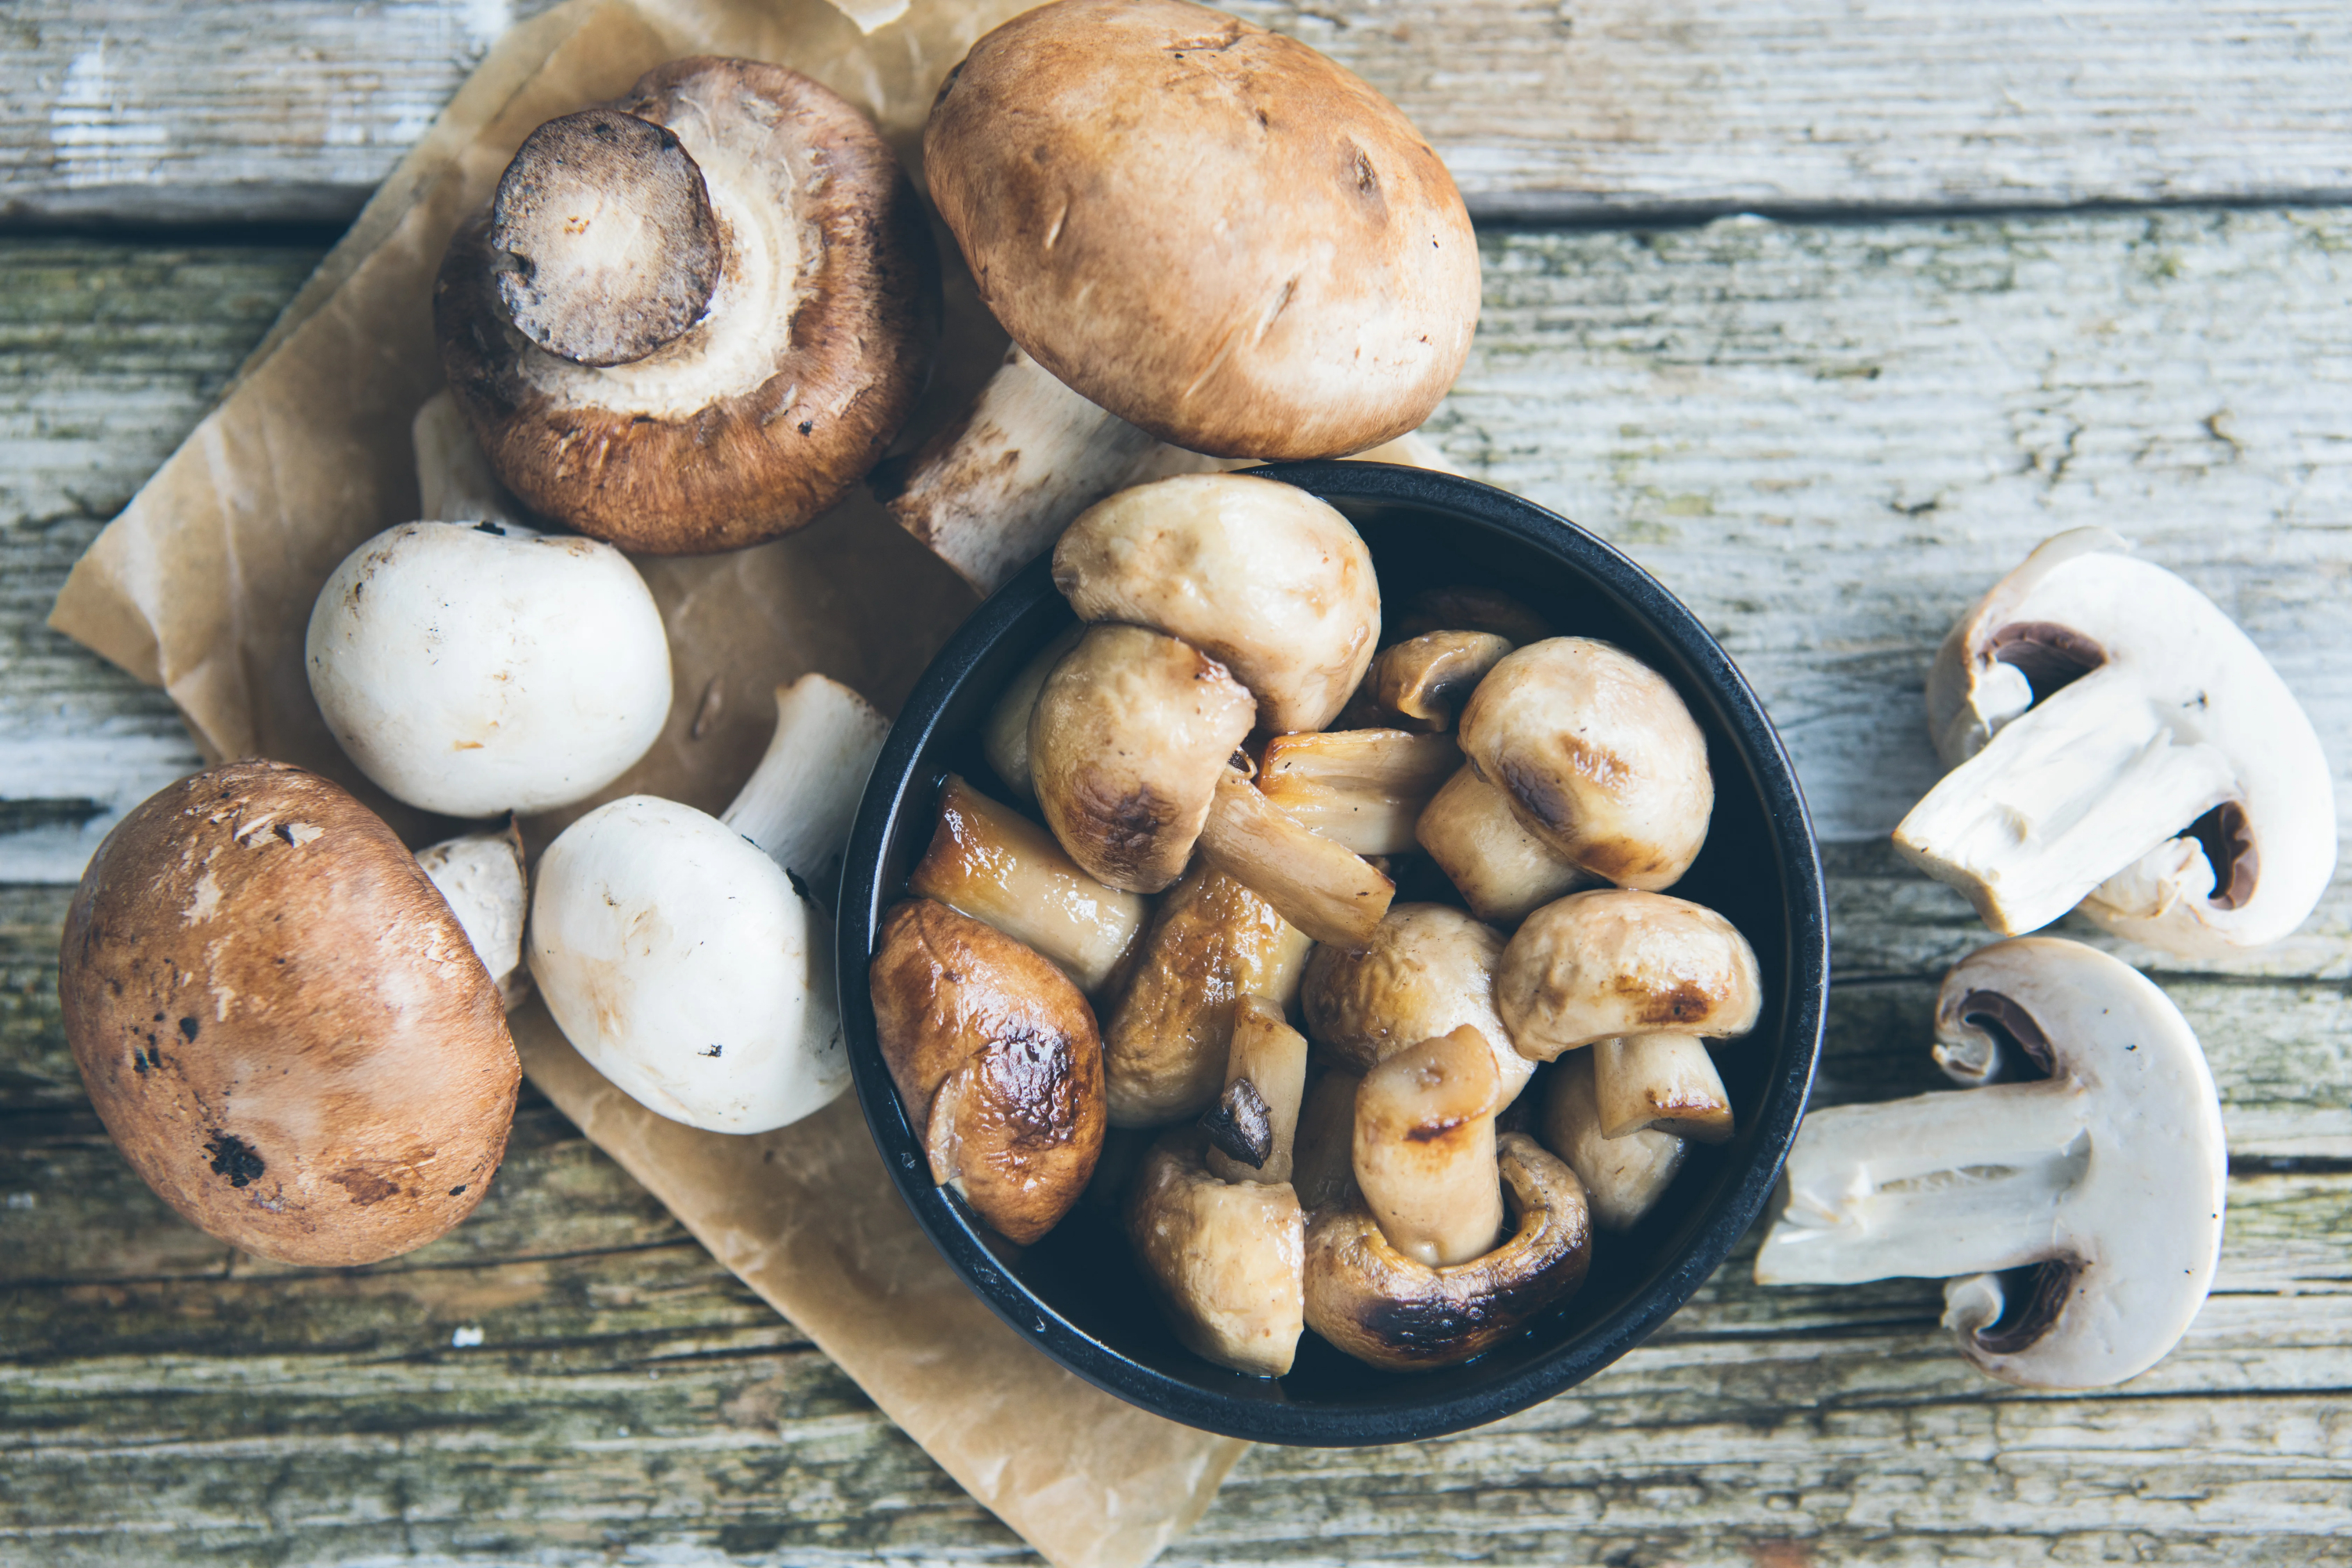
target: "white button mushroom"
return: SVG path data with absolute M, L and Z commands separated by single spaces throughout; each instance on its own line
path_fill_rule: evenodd
M 812 675 L 778 690 L 776 733 L 761 763 L 721 819 L 674 802 L 635 795 L 583 816 L 551 845 L 540 862 L 530 933 L 530 971 L 558 1025 L 584 1058 L 616 1086 L 661 1115 L 710 1131 L 750 1134 L 785 1125 L 829 1103 L 848 1083 L 835 995 L 830 921 L 806 889 L 836 884 L 838 858 L 887 722 L 852 690 Z
M 1895 846 L 1920 868 L 1966 892 L 1990 927 L 2005 934 L 2038 930 L 2074 907 L 2114 932 L 2186 957 L 2211 957 L 2283 939 L 2308 915 L 2333 876 L 2337 843 L 2330 773 L 2307 716 L 2252 641 L 2210 601 L 2171 573 L 2128 556 L 2122 540 L 2091 528 L 2048 540 L 1957 624 L 1942 647 L 1927 689 L 1931 729 L 1949 772 L 1895 829 Z
M 1431 1268 L 1463 1263 L 1491 1249 L 1504 1221 L 1501 1191 L 1495 1175 L 1496 1117 L 1507 1097 L 1495 1053 L 1477 1029 L 1465 1026 L 1445 1036 L 1415 1044 L 1388 1058 L 1366 1074 L 1358 1089 L 1352 1165 L 1359 1191 L 1384 1237 L 1398 1252 Z
M 2216 1091 L 2196 1037 L 2164 993 L 2124 963 L 2060 938 L 2028 938 L 1995 943 L 1966 957 L 1944 980 L 1936 1017 L 1939 1041 L 2006 1030 L 2050 1068 L 2048 1079 L 1815 1110 L 1807 1114 L 1787 1163 L 1781 1203 L 1755 1264 L 1759 1284 L 1838 1284 L 1895 1277 L 1963 1277 L 2042 1264 L 2038 1288 L 2006 1314 L 1981 1280 L 1955 1291 L 1950 1311 L 1964 1355 L 1990 1375 L 2034 1388 L 2086 1388 L 2117 1384 L 2154 1365 L 2181 1337 L 2206 1295 L 2219 1258 L 2227 1158 Z
M 1494 1057 L 1505 1105 L 1515 1100 L 1535 1072 L 1535 1063 L 1514 1047 L 1495 1004 L 1495 973 L 1506 948 L 1501 933 L 1445 905 L 1410 902 L 1392 906 L 1367 941 L 1355 946 L 1318 945 L 1307 960 L 1300 1003 L 1310 1037 L 1330 1058 L 1359 1074 L 1423 1041 L 1471 1026 L 1486 1041 Z

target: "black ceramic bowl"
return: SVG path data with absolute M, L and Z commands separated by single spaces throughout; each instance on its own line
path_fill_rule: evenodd
M 1111 1211 L 1085 1204 L 1027 1250 L 1003 1242 L 952 1194 L 935 1186 L 877 1047 L 867 975 L 876 931 L 931 837 L 938 786 L 950 770 L 1000 789 L 981 753 L 978 733 L 996 696 L 1024 663 L 1074 618 L 1041 560 L 984 603 L 934 660 L 904 706 L 868 784 L 845 859 L 839 931 L 840 1000 L 852 1070 L 867 1122 L 903 1197 L 950 1263 L 1005 1321 L 1070 1371 L 1116 1395 L 1192 1427 L 1292 1445 L 1363 1445 L 1424 1437 L 1500 1418 L 1577 1384 L 1641 1342 L 1706 1279 L 1765 1204 L 1796 1129 L 1815 1065 L 1828 976 L 1825 902 L 1811 824 L 1790 765 L 1759 701 L 1723 650 L 1678 601 L 1615 549 L 1552 513 L 1484 484 L 1423 470 L 1362 463 L 1303 462 L 1254 470 L 1320 496 L 1350 518 L 1371 549 L 1388 605 L 1402 605 L 1416 588 L 1466 582 L 1501 588 L 1538 606 L 1561 631 L 1611 639 L 1662 672 L 1679 690 L 1707 738 L 1717 798 L 1700 859 L 1673 891 L 1726 913 L 1755 945 L 1765 981 L 1765 1007 L 1754 1036 L 1717 1054 L 1739 1121 L 1733 1141 L 1697 1147 L 1662 1203 L 1630 1237 L 1600 1236 L 1587 1284 L 1515 1338 L 1459 1367 L 1400 1375 L 1349 1360 L 1307 1331 L 1290 1375 L 1275 1382 L 1230 1373 L 1182 1349 L 1154 1308 Z

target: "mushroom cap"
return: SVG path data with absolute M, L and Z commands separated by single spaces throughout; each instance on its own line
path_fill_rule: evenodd
M 456 915 L 391 829 L 337 785 L 299 768 L 238 761 L 169 784 L 122 819 L 93 856 L 69 909 L 60 952 L 59 996 L 66 1032 L 96 1110 L 133 1169 L 179 1214 L 213 1237 L 262 1257 L 315 1268 L 362 1265 L 410 1250 L 447 1231 L 478 1204 L 504 1152 L 520 1072 L 497 993 Z
M 1305 1219 L 1290 1184 L 1222 1181 L 1204 1167 L 1205 1139 L 1197 1129 L 1175 1129 L 1155 1141 L 1129 1188 L 1125 1218 L 1129 1241 L 1179 1340 L 1197 1354 L 1224 1366 L 1256 1376 L 1278 1377 L 1290 1371 L 1304 1321 Z
M 1602 1136 L 1595 1079 L 1595 1052 L 1584 1051 L 1569 1054 L 1556 1064 L 1548 1080 L 1543 1107 L 1542 1142 L 1572 1168 L 1585 1185 L 1594 1222 L 1604 1230 L 1626 1232 L 1656 1205 L 1681 1169 L 1688 1148 L 1685 1138 L 1646 1127 L 1617 1139 Z
M 1464 707 L 1458 723 L 1459 744 L 1481 777 L 1503 790 L 1517 820 L 1532 834 L 1577 865 L 1618 886 L 1654 890 L 1670 886 L 1685 872 L 1705 842 L 1714 799 L 1706 740 L 1675 689 L 1663 676 L 1609 643 L 1583 637 L 1557 637 L 1518 647 L 1494 665 Z
M 955 1186 L 986 1222 L 1017 1244 L 1033 1243 L 1053 1227 L 1080 1197 L 1101 1153 L 1106 1125 L 1102 1048 L 1093 1013 L 1061 969 L 1011 937 L 926 899 L 894 906 L 883 921 L 870 973 L 878 1045 L 912 1125 L 922 1132 L 936 1182 Z
M 1359 1075 L 1402 1050 L 1465 1026 L 1475 1027 L 1493 1050 L 1502 1083 L 1497 1110 L 1514 1100 L 1534 1073 L 1535 1064 L 1511 1047 L 1509 1033 L 1495 1004 L 1495 974 L 1506 949 L 1502 933 L 1448 906 L 1425 903 L 1393 904 L 1366 946 L 1358 950 L 1318 944 L 1308 958 L 1300 999 L 1308 1036 L 1331 1058 Z
M 940 327 L 939 276 L 929 232 L 909 181 L 869 120 L 830 89 L 782 66 L 704 57 L 676 60 L 649 73 L 606 109 L 664 129 L 684 148 L 704 180 L 723 258 L 708 306 L 681 335 L 625 363 L 600 367 L 558 358 L 518 329 L 499 291 L 514 265 L 497 262 L 488 211 L 461 224 L 443 260 L 434 292 L 435 322 L 448 383 L 501 479 L 530 508 L 598 538 L 652 553 L 696 553 L 742 548 L 795 530 L 832 505 L 882 456 L 922 388 Z
M 544 852 L 537 868 L 528 939 L 531 974 L 565 1037 L 607 1079 L 657 1114 L 708 1131 L 751 1134 L 783 1126 L 828 1104 L 847 1086 L 848 1071 L 834 1000 L 831 935 L 822 917 L 774 861 L 740 834 L 690 806 L 648 795 L 633 795 L 601 805 L 572 824 Z
M 1409 1373 L 1456 1364 L 1497 1344 L 1547 1308 L 1572 1294 L 1583 1280 L 1591 1254 L 1591 1226 L 1583 1186 L 1570 1168 L 1522 1133 L 1503 1133 L 1498 1141 L 1498 1165 L 1514 1229 L 1496 1249 L 1467 1262 L 1433 1268 L 1407 1258 L 1389 1244 L 1360 1197 L 1318 1210 L 1310 1216 L 1307 1234 L 1306 1319 L 1308 1326 L 1344 1352 L 1385 1370 Z
M 1213 10 L 1175 0 L 1065 0 L 1027 12 L 982 37 L 942 88 L 926 128 L 923 156 L 931 195 L 992 310 L 1018 344 L 1076 392 L 1167 443 L 1218 457 L 1289 458 L 1339 456 L 1386 442 L 1420 426 L 1454 382 L 1466 355 L 1479 305 L 1479 259 L 1469 218 L 1448 173 L 1402 114 L 1358 79 L 1305 45 Z
M 308 624 L 305 654 L 310 689 L 350 759 L 390 795 L 420 808 L 461 817 L 544 811 L 580 801 L 605 787 L 646 753 L 666 724 L 673 690 L 668 646 L 659 610 L 638 573 L 616 549 L 594 541 L 485 525 L 416 521 L 382 532 L 345 558 L 320 590 Z
M 1095 879 L 1124 890 L 1154 894 L 1175 881 L 1189 861 L 1228 761 L 1252 727 L 1256 706 L 1248 691 L 1221 664 L 1178 638 L 1129 625 L 1095 624 L 1047 676 L 1030 720 L 1031 779 L 1045 822 L 1073 858 Z
M 1752 946 L 1730 921 L 1712 909 L 1666 895 L 1623 889 L 1600 889 L 1566 896 L 1532 914 L 1505 948 L 1496 976 L 1496 1005 L 1519 1052 L 1540 1061 L 1604 1038 L 1631 1035 L 1676 1033 L 1727 1039 L 1745 1035 L 1756 1026 L 1762 1001 L 1760 972 Z
M 1328 503 L 1296 487 L 1240 473 L 1177 476 L 1124 490 L 1087 509 L 1065 531 L 1054 552 L 1053 580 L 1083 620 L 1129 622 L 1180 637 L 1227 666 L 1257 700 L 1257 727 L 1273 733 L 1321 730 L 1338 715 L 1362 679 L 1378 643 L 1381 596 L 1370 553 L 1349 521 Z

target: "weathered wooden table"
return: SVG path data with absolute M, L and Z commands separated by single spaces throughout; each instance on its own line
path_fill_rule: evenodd
M 2121 530 L 2237 616 L 2308 706 L 2352 800 L 2352 11 L 2326 0 L 1324 0 L 1233 7 L 1326 48 L 1396 98 L 1446 156 L 1484 224 L 1487 308 L 1469 371 L 1431 428 L 1454 461 L 1616 540 L 1693 605 L 1763 691 L 1801 767 L 1831 872 L 1836 974 L 1818 1102 L 1885 1098 L 1936 1086 L 1925 1052 L 1937 977 L 1984 936 L 1959 899 L 1906 870 L 1885 834 L 1935 772 L 1918 702 L 1926 665 L 1953 614 L 2048 532 L 2093 521 Z M 1022 1547 L 551 1109 L 527 1093 L 506 1169 L 477 1217 L 438 1244 L 378 1268 L 304 1274 L 236 1256 L 181 1224 L 128 1172 L 88 1110 L 56 1019 L 53 952 L 71 879 L 119 812 L 198 761 L 164 700 L 43 627 L 67 566 L 195 421 L 325 248 L 516 10 L 505 0 L 11 0 L 0 25 L 0 1561 L 21 1562 L 711 1563 L 1018 1557 Z M 1510 1421 L 1450 1439 L 1363 1452 L 1254 1449 L 1171 1562 L 1429 1560 L 1714 1563 L 2352 1561 L 2352 876 L 2293 942 L 2236 963 L 2196 967 L 2137 953 L 2200 1029 L 2222 1091 L 2232 1154 L 2227 1238 L 2217 1289 L 2181 1348 L 2148 1375 L 2095 1397 L 2036 1397 L 1979 1379 L 1945 1348 L 1934 1283 L 1767 1292 L 1748 1282 L 1753 1240 L 1655 1340 L 1586 1386 Z

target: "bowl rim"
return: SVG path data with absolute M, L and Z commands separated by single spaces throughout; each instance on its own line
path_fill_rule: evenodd
M 1048 555 L 1032 563 L 978 607 L 950 637 L 909 691 L 870 774 L 845 854 L 835 940 L 844 1044 L 865 1119 L 899 1195 L 949 1265 L 1000 1319 L 1066 1369 L 1116 1397 L 1185 1426 L 1252 1440 L 1315 1447 L 1355 1447 L 1435 1436 L 1505 1417 L 1574 1385 L 1640 1345 L 1710 1277 L 1761 1212 L 1785 1162 L 1812 1083 L 1825 1021 L 1829 961 L 1826 898 L 1816 838 L 1794 768 L 1762 705 L 1735 663 L 1685 605 L 1621 551 L 1571 521 L 1492 485 L 1440 471 L 1348 459 L 1271 464 L 1244 471 L 1298 487 L 1327 500 L 1418 508 L 1477 522 L 1558 559 L 1592 580 L 1618 606 L 1673 649 L 1702 684 L 1759 792 L 1784 892 L 1790 984 L 1785 1037 L 1794 1047 L 1769 1079 L 1748 1135 L 1759 1156 L 1734 1175 L 1681 1246 L 1659 1263 L 1648 1285 L 1579 1335 L 1505 1379 L 1437 1399 L 1408 1396 L 1338 1409 L 1233 1397 L 1146 1366 L 1080 1329 L 1001 1264 L 964 1208 L 933 1182 L 878 1049 L 867 974 L 874 935 L 887 909 L 903 891 L 881 886 L 879 872 L 904 813 L 930 806 L 915 768 L 962 682 L 990 648 L 1054 591 Z

